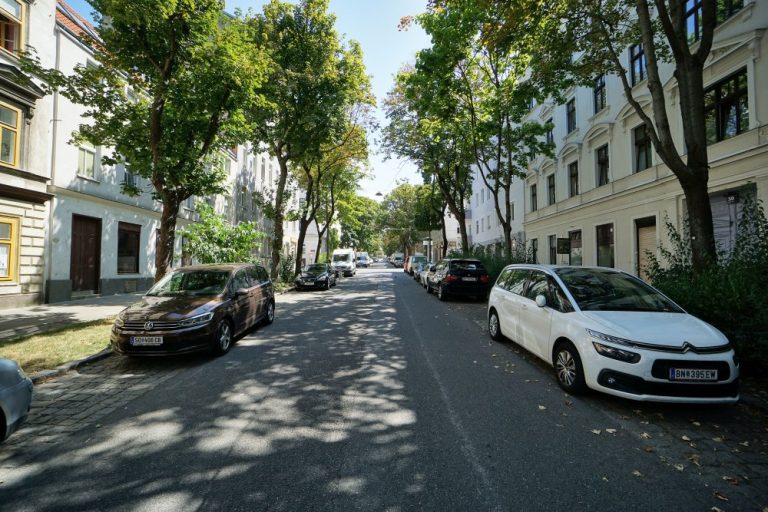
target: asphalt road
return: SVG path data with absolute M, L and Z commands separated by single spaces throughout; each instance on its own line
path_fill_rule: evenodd
M 492 343 L 483 331 L 484 304 L 458 302 L 440 303 L 399 270 L 371 268 L 343 280 L 330 291 L 291 293 L 279 297 L 275 324 L 249 332 L 224 358 L 196 358 L 174 363 L 176 374 L 158 387 L 0 475 L 0 509 L 17 511 L 90 510 L 264 510 L 276 511 L 535 510 L 762 510 L 768 503 L 765 470 L 765 437 L 751 431 L 745 448 L 736 434 L 712 438 L 750 411 L 736 407 L 697 408 L 650 406 L 601 396 L 569 397 L 558 388 L 550 370 L 510 343 Z M 716 446 L 717 462 L 711 464 L 710 445 Z M 692 463 L 690 453 L 701 453 L 697 463 Z

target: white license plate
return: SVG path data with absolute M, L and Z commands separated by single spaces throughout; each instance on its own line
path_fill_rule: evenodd
M 477 280 L 477 278 L 475 277 L 463 277 L 462 279 L 463 281 L 476 282 Z
M 158 346 L 162 345 L 163 341 L 163 336 L 132 336 L 129 341 L 131 345 L 136 346 Z
M 670 368 L 670 373 L 669 378 L 673 381 L 717 381 L 718 377 L 718 370 L 714 369 L 690 369 Z

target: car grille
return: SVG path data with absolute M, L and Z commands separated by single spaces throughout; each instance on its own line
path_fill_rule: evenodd
M 124 321 L 123 329 L 125 330 L 150 332 L 155 331 L 160 331 L 171 330 L 179 328 L 179 322 L 165 321 L 139 320 L 131 320 L 127 321 Z M 152 328 L 146 328 L 146 323 L 152 323 Z
M 651 372 L 654 377 L 660 379 L 668 379 L 670 368 L 689 369 L 713 369 L 718 370 L 718 382 L 730 379 L 730 367 L 727 362 L 722 361 L 668 360 L 661 359 L 654 361 Z
M 739 390 L 739 382 L 737 378 L 732 383 L 669 383 L 649 382 L 638 377 L 610 370 L 603 370 L 598 377 L 598 383 L 604 386 L 615 390 L 637 395 L 701 398 L 729 398 L 738 396 Z
M 637 342 L 633 341 L 631 345 L 638 348 L 654 351 L 663 352 L 676 353 L 681 354 L 691 352 L 698 354 L 709 354 L 722 353 L 730 351 L 732 347 L 728 344 L 712 347 L 697 347 L 689 343 L 684 343 L 682 347 L 661 345 Z

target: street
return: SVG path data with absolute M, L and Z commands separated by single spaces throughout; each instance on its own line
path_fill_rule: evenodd
M 205 355 L 158 359 L 133 359 L 114 356 L 38 386 L 29 423 L 0 447 L 0 509 L 13 511 L 82 510 L 551 510 L 764 510 L 768 505 L 768 424 L 764 410 L 744 403 L 733 406 L 675 406 L 631 402 L 593 393 L 582 397 L 567 396 L 557 385 L 552 370 L 511 342 L 492 343 L 485 329 L 485 304 L 467 301 L 440 302 L 400 270 L 379 265 L 343 279 L 331 291 L 293 292 L 278 296 L 275 324 L 250 331 L 221 359 Z

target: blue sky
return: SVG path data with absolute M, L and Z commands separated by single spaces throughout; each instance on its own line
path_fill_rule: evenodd
M 429 45 L 429 39 L 419 27 L 411 27 L 408 31 L 400 32 L 397 27 L 401 17 L 421 13 L 425 8 L 426 0 L 330 0 L 330 9 L 337 17 L 337 30 L 347 38 L 356 40 L 361 44 L 368 73 L 372 76 L 372 88 L 380 105 L 392 85 L 394 76 L 403 64 L 412 62 L 417 51 Z M 370 160 L 373 177 L 362 182 L 362 194 L 373 198 L 377 192 L 388 193 L 400 179 L 406 179 L 413 183 L 418 183 L 420 178 L 415 167 L 410 162 L 394 160 L 384 161 L 384 157 L 375 146 Z M 259 11 L 266 0 L 226 0 L 226 11 L 233 12 L 237 7 L 246 12 L 249 8 Z M 85 0 L 67 0 L 70 5 L 86 17 L 90 17 L 91 7 Z M 383 125 L 387 121 L 379 107 L 378 122 Z

